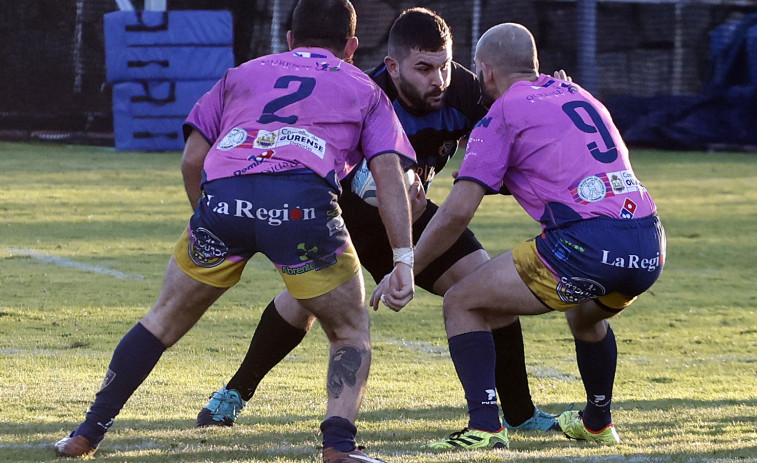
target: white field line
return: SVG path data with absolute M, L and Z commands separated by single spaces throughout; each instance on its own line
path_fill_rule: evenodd
M 9 250 L 11 254 L 28 256 L 41 262 L 66 267 L 71 267 L 80 270 L 87 271 L 110 276 L 121 279 L 145 279 L 144 276 L 136 274 L 128 274 L 104 267 L 91 265 L 60 257 L 44 254 L 33 250 L 11 247 Z
M 383 336 L 378 336 L 374 335 L 372 340 L 386 342 L 401 347 L 405 348 L 411 351 L 431 355 L 444 355 L 448 356 L 449 352 L 447 346 L 440 346 L 425 342 L 415 341 L 410 341 Z

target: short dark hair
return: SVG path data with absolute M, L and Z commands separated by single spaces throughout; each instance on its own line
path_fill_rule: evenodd
M 436 52 L 452 44 L 452 37 L 450 29 L 445 20 L 435 12 L 425 8 L 418 7 L 403 11 L 394 22 L 390 30 L 388 45 L 390 55 L 403 55 L 413 49 Z
M 293 47 L 320 47 L 335 51 L 341 51 L 349 39 L 355 36 L 357 17 L 354 7 L 349 0 L 299 0 L 290 10 L 285 27 L 293 32 L 294 40 Z

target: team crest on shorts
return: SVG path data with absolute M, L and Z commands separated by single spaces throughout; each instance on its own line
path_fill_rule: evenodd
M 206 229 L 202 227 L 192 231 L 189 240 L 188 252 L 192 262 L 201 267 L 207 268 L 211 268 L 216 266 L 223 262 L 228 253 L 228 247 L 218 238 Z
M 606 294 L 605 288 L 599 283 L 591 279 L 579 277 L 574 277 L 570 278 L 562 277 L 556 287 L 557 294 L 561 301 L 570 304 L 578 304 L 586 301 Z

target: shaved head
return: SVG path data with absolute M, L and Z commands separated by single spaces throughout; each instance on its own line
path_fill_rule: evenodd
M 538 63 L 536 47 L 534 38 L 528 29 L 517 23 L 503 23 L 488 29 L 478 41 L 476 49 L 476 58 L 497 72 L 505 75 L 510 74 L 529 74 L 538 75 Z

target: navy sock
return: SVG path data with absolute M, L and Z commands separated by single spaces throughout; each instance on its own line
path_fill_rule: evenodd
M 349 452 L 355 450 L 356 446 L 355 440 L 357 429 L 353 423 L 346 419 L 338 416 L 331 416 L 321 423 L 320 428 L 323 434 L 323 448 L 331 447 L 340 452 Z
M 250 401 L 263 377 L 302 341 L 307 331 L 293 326 L 283 319 L 276 309 L 274 301 L 271 301 L 263 313 L 256 329 L 245 357 L 237 371 L 226 386 L 227 389 L 233 389 L 239 392 L 244 401 Z
M 95 400 L 87 412 L 85 420 L 75 431 L 73 435 L 83 435 L 88 438 L 93 447 L 97 446 L 128 399 L 150 373 L 166 348 L 157 338 L 139 323 L 124 336 L 114 351 L 109 367 L 100 390 L 96 395 Z
M 463 387 L 468 405 L 469 419 L 469 428 L 492 432 L 498 431 L 501 427 L 499 416 L 495 388 L 495 362 L 496 356 L 493 338 L 491 332 L 480 331 L 461 334 L 448 339 L 450 354 Z
M 588 342 L 575 340 L 578 367 L 583 381 L 587 396 L 587 405 L 583 412 L 584 425 L 590 430 L 595 431 L 601 430 L 612 422 L 611 411 L 611 404 L 617 357 L 617 347 L 614 333 L 608 324 L 608 331 L 604 339 L 598 342 Z
M 496 353 L 496 365 L 495 369 L 496 387 L 500 400 L 505 421 L 512 426 L 517 426 L 534 416 L 535 409 L 530 392 L 525 362 L 524 346 L 520 320 L 516 319 L 514 323 L 491 331 L 492 332 Z

